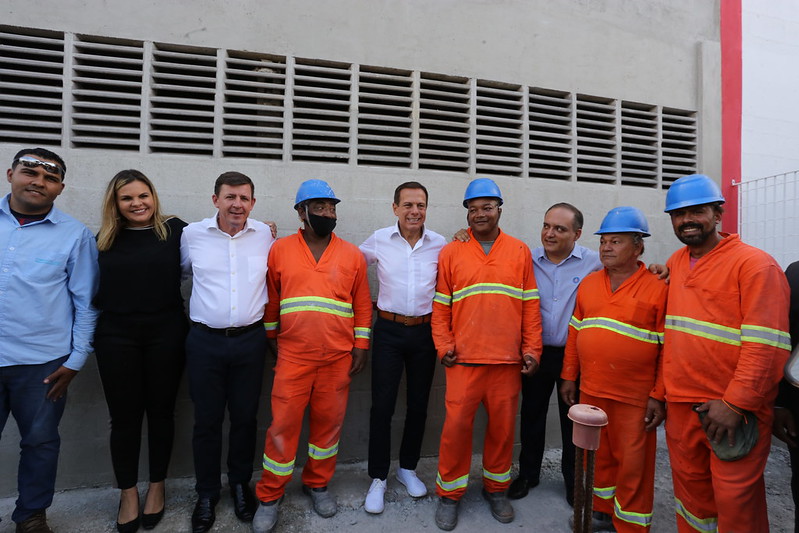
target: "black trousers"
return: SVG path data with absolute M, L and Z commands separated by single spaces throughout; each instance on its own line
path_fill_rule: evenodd
M 390 468 L 391 422 L 395 409 L 400 380 L 404 369 L 406 373 L 407 391 L 406 415 L 399 456 L 400 468 L 415 470 L 419 459 L 427 416 L 428 399 L 435 370 L 436 354 L 429 323 L 415 326 L 406 326 L 378 317 L 374 326 L 372 353 L 372 403 L 370 413 L 368 472 L 371 478 L 386 479 Z
M 521 449 L 519 457 L 519 475 L 535 482 L 540 480 L 540 471 L 544 453 L 548 407 L 553 389 L 561 383 L 560 374 L 562 369 L 564 352 L 564 347 L 544 346 L 540 366 L 536 374 L 529 378 L 522 376 L 522 398 L 520 431 Z M 563 452 L 561 466 L 567 494 L 570 500 L 573 493 L 574 479 L 575 447 L 572 442 L 572 422 L 568 418 L 568 406 L 563 402 L 558 393 L 558 403 Z
M 188 323 L 182 308 L 169 311 L 143 315 L 118 314 L 103 312 L 99 317 L 95 333 L 94 345 L 99 372 L 111 418 L 110 451 L 118 488 L 125 489 L 135 486 L 137 482 L 143 417 L 146 413 L 149 457 L 149 482 L 159 482 L 166 478 L 173 445 L 175 400 L 185 362 L 184 346 Z
M 200 497 L 218 498 L 221 487 L 222 432 L 226 407 L 229 418 L 228 453 L 227 462 L 229 484 L 248 483 L 252 476 L 256 442 L 257 414 L 265 363 L 266 337 L 263 328 L 257 328 L 235 337 L 228 337 L 192 326 L 186 341 L 187 367 L 191 397 L 194 404 L 193 450 L 196 481 L 195 489 Z

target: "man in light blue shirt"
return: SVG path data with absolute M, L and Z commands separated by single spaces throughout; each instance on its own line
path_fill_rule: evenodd
M 35 148 L 18 151 L 7 174 L 12 192 L 0 201 L 0 390 L 0 434 L 10 414 L 14 416 L 22 438 L 18 477 L 18 499 L 11 519 L 18 524 L 16 531 L 48 532 L 46 509 L 52 503 L 60 443 L 58 427 L 64 409 L 68 385 L 83 365 L 90 351 L 97 314 L 91 303 L 97 284 L 97 252 L 94 237 L 83 224 L 52 206 L 64 188 L 65 164 L 59 156 L 49 150 Z
M 519 475 L 508 489 L 508 498 L 517 499 L 526 496 L 529 490 L 539 484 L 545 441 L 547 412 L 553 388 L 560 378 L 569 322 L 574 309 L 577 288 L 584 276 L 602 268 L 598 253 L 575 243 L 580 238 L 584 219 L 580 210 L 568 203 L 559 203 L 550 207 L 545 214 L 541 235 L 542 246 L 532 250 L 534 273 L 540 297 L 543 349 L 539 370 L 532 376 L 522 378 L 522 396 L 520 438 L 522 445 L 519 458 Z M 572 440 L 572 422 L 567 418 L 568 406 L 558 397 L 558 401 L 563 449 L 561 468 L 566 488 L 566 498 L 569 504 L 573 504 L 575 452 Z

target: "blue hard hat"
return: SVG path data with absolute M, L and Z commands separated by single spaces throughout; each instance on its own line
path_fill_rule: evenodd
M 314 199 L 328 199 L 332 200 L 336 203 L 340 202 L 327 182 L 319 179 L 310 179 L 302 183 L 297 190 L 294 208 L 296 209 L 303 201 Z
M 468 202 L 473 199 L 487 197 L 498 199 L 499 206 L 503 204 L 503 201 L 500 189 L 494 181 L 488 178 L 477 178 L 470 182 L 466 189 L 464 197 L 463 206 L 467 207 Z
M 639 233 L 646 237 L 650 236 L 648 223 L 643 213 L 639 209 L 629 206 L 622 206 L 611 209 L 603 219 L 599 230 L 594 233 L 598 235 L 610 233 Z
M 668 190 L 666 200 L 665 213 L 678 209 L 686 207 L 715 203 L 724 203 L 725 199 L 722 195 L 718 186 L 710 177 L 702 174 L 694 174 L 681 177 L 672 184 Z

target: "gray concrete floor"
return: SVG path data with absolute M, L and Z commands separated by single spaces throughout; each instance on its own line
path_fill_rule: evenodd
M 341 464 L 330 488 L 338 500 L 340 512 L 330 519 L 322 519 L 313 512 L 308 498 L 301 493 L 299 475 L 289 485 L 276 531 L 289 533 L 310 532 L 344 532 L 351 533 L 385 531 L 395 533 L 438 532 L 434 519 L 436 500 L 433 494 L 437 458 L 424 458 L 418 468 L 418 473 L 431 492 L 426 497 L 415 500 L 409 497 L 392 473 L 389 477 L 385 512 L 381 515 L 369 515 L 363 509 L 363 499 L 370 483 L 365 463 Z M 480 496 L 480 455 L 474 456 L 468 492 L 460 506 L 459 523 L 455 531 L 472 532 L 532 531 L 547 533 L 569 533 L 568 518 L 572 512 L 565 500 L 562 478 L 559 473 L 560 449 L 549 449 L 545 458 L 541 484 L 524 499 L 513 502 L 516 514 L 514 522 L 503 526 L 491 517 L 487 504 Z M 115 489 L 103 487 L 70 490 L 57 493 L 53 505 L 48 511 L 49 524 L 57 533 L 114 532 L 119 493 Z M 793 505 L 790 493 L 790 471 L 787 451 L 782 446 L 774 446 L 766 472 L 769 512 L 772 533 L 788 533 L 793 531 Z M 167 479 L 167 512 L 155 532 L 185 532 L 190 530 L 190 515 L 194 505 L 193 478 Z M 652 533 L 675 532 L 672 488 L 664 436 L 660 428 L 658 456 L 655 506 Z M 223 491 L 213 532 L 220 533 L 250 532 L 250 525 L 239 522 L 233 513 L 228 493 Z M 10 518 L 15 498 L 0 499 L 0 533 L 10 533 L 15 530 Z

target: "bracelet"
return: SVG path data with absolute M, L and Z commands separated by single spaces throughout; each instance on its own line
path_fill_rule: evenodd
M 735 413 L 745 418 L 744 414 L 735 408 L 725 400 L 723 399 L 722 398 L 722 402 L 731 410 Z

